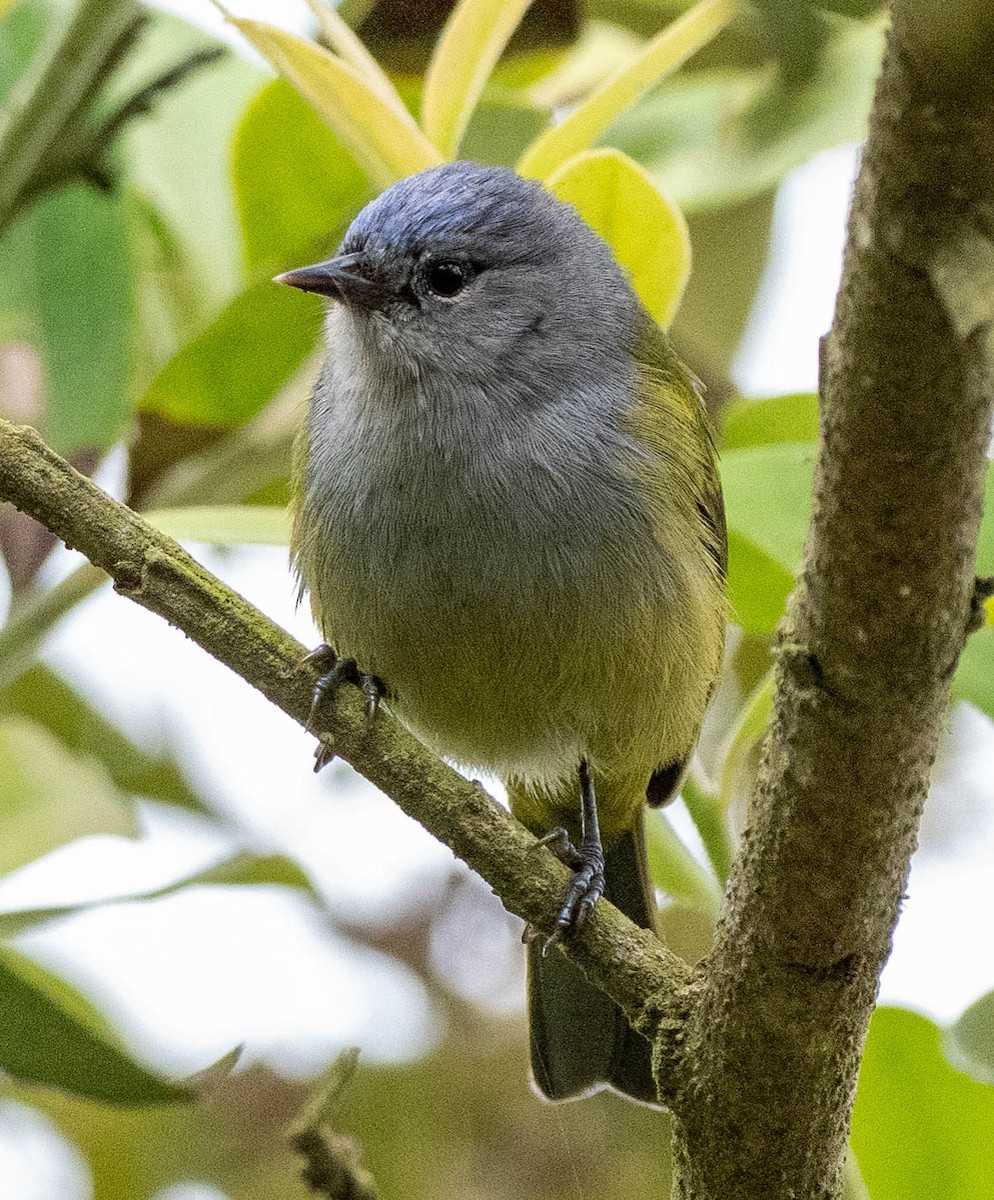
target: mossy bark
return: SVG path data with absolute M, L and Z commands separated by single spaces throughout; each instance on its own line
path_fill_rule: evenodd
M 775 709 L 744 844 L 732 874 L 716 944 L 686 1030 L 684 1077 L 674 1101 L 679 1200 L 827 1200 L 838 1193 L 862 1045 L 902 899 L 953 671 L 973 619 L 974 567 L 992 403 L 990 243 L 994 182 L 994 76 L 989 69 L 994 22 L 987 8 L 965 29 L 947 4 L 940 18 L 960 30 L 946 61 L 937 56 L 931 28 L 937 7 L 912 2 L 897 4 L 851 214 L 843 281 L 833 328 L 823 347 L 820 444 L 812 518 L 800 580 L 780 634 Z

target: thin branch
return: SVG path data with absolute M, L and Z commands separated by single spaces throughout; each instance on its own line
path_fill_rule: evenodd
M 301 665 L 306 649 L 199 565 L 172 540 L 106 494 L 48 447 L 35 430 L 0 420 L 0 499 L 9 500 L 113 577 L 115 590 L 168 620 L 302 725 L 307 723 L 314 681 L 314 671 Z M 320 712 L 312 729 L 334 744 L 335 751 L 450 848 L 489 883 L 508 909 L 541 929 L 552 930 L 570 877 L 566 868 L 479 785 L 467 781 L 433 755 L 386 713 L 368 723 L 358 691 L 347 687 L 338 693 L 333 713 Z M 569 947 L 570 956 L 649 1033 L 664 1030 L 659 1053 L 666 1059 L 676 1056 L 679 1030 L 693 995 L 693 970 L 648 932 L 637 927 L 604 901 Z
M 988 3 L 897 3 L 851 217 L 844 275 L 833 328 L 823 355 L 821 442 L 803 571 L 780 639 L 774 717 L 742 851 L 734 865 L 715 951 L 687 1029 L 686 1080 L 675 1105 L 677 1189 L 680 1200 L 826 1200 L 839 1194 L 850 1111 L 863 1041 L 899 911 L 953 671 L 976 614 L 974 565 L 994 396 L 991 209 L 994 198 L 994 75 L 990 70 L 994 17 Z M 946 63 L 930 39 L 940 25 L 952 50 Z
M 328 1200 L 376 1200 L 377 1192 L 372 1176 L 361 1166 L 359 1147 L 353 1138 L 335 1132 L 334 1125 L 343 1094 L 350 1082 L 358 1061 L 358 1048 L 349 1048 L 339 1054 L 300 1117 L 289 1132 L 290 1145 L 305 1159 L 302 1179 L 311 1192 Z

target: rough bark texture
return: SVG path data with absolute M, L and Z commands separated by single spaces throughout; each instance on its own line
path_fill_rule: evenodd
M 972 618 L 975 553 L 991 414 L 990 306 L 970 302 L 981 264 L 990 261 L 984 215 L 994 200 L 994 74 L 990 69 L 991 16 L 978 17 L 960 43 L 956 61 L 939 62 L 921 45 L 923 5 L 897 6 L 852 211 L 842 290 L 823 356 L 821 444 L 803 572 L 780 638 L 775 714 L 742 852 L 737 858 L 704 988 L 686 1029 L 685 1076 L 676 1102 L 676 1195 L 687 1200 L 829 1199 L 837 1194 L 861 1049 L 902 896 L 953 671 Z

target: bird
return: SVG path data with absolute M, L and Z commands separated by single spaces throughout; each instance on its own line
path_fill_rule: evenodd
M 644 809 L 670 801 L 681 783 L 721 668 L 725 627 L 726 526 L 714 439 L 698 382 L 642 304 L 608 246 L 570 205 L 510 169 L 456 160 L 391 184 L 358 213 L 331 259 L 283 273 L 277 281 L 328 298 L 324 335 L 327 350 L 302 428 L 293 475 L 291 557 L 325 642 L 314 655 L 322 668 L 315 699 L 346 680 L 362 687 L 371 716 L 381 702 L 427 746 L 464 769 L 489 771 L 505 783 L 512 813 L 574 871 L 555 929 L 527 945 L 531 1075 L 539 1094 L 557 1102 L 608 1088 L 646 1104 L 657 1103 L 649 1043 L 562 951 L 603 893 L 640 926 L 653 929 L 655 905 L 645 852 Z

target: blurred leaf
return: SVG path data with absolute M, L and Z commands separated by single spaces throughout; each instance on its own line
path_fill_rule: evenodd
M 320 117 L 285 80 L 275 80 L 262 89 L 249 105 L 235 135 L 232 171 L 248 267 L 285 268 L 321 239 L 330 237 L 356 212 L 369 195 L 367 178 Z
M 490 75 L 531 0 L 509 0 L 496 4 L 491 0 L 461 0 L 449 17 L 426 71 L 422 101 L 422 125 L 427 136 L 446 160 L 455 156 L 470 119 Z
M 814 0 L 816 7 L 858 20 L 870 19 L 877 15 L 885 6 L 887 0 Z
M 141 749 L 95 709 L 61 677 L 45 665 L 39 663 L 27 670 L 0 694 L 0 712 L 20 714 L 47 728 L 69 750 L 97 758 L 116 786 L 126 793 L 152 798 L 200 813 L 209 814 L 213 812 L 188 782 L 170 753 L 157 754 Z
M 660 180 L 667 193 L 686 210 L 722 205 L 766 191 L 778 184 L 788 172 L 824 149 L 863 139 L 883 46 L 883 26 L 877 22 L 869 25 L 844 24 L 823 52 L 814 75 L 802 85 L 790 84 L 768 66 L 715 68 L 678 75 L 640 104 L 620 115 L 606 135 L 610 143 L 630 154 Z
M 729 619 L 751 632 L 774 632 L 780 619 L 784 613 L 787 599 L 794 586 L 794 577 L 784 566 L 736 529 L 730 529 L 729 536 L 728 594 L 730 606 Z
M 133 318 L 131 268 L 122 200 L 76 184 L 42 197 L 0 243 L 0 338 L 27 341 L 37 349 L 45 368 L 46 398 L 43 433 L 62 454 L 83 447 L 107 447 L 121 434 L 130 414 L 129 378 L 132 354 Z
M 110 1040 L 105 1022 L 87 1001 L 64 982 L 7 947 L 0 947 L 0 1010 L 5 1015 L 0 1025 L 0 1068 L 15 1079 L 54 1087 L 96 1100 L 118 1105 L 159 1105 L 194 1099 L 191 1088 L 166 1083 L 130 1058 Z
M 0 104 L 5 104 L 9 93 L 43 40 L 50 22 L 51 6 L 39 0 L 21 0 L 4 20 L 0 36 Z M 4 0 L 4 7 L 9 7 L 11 0 Z
M 606 21 L 588 20 L 577 43 L 564 55 L 560 55 L 550 70 L 533 80 L 522 80 L 519 85 L 525 87 L 528 101 L 537 108 L 550 111 L 574 102 L 600 84 L 612 74 L 627 67 L 637 55 L 643 43 L 629 31 Z M 515 86 L 514 78 L 506 80 L 509 86 Z M 656 26 L 659 17 L 654 15 Z
M 309 877 L 297 863 L 283 855 L 260 855 L 247 851 L 239 851 L 232 856 L 221 860 L 207 867 L 185 875 L 164 886 L 73 903 L 41 907 L 0 910 L 0 937 L 8 938 L 78 913 L 107 905 L 160 899 L 193 886 L 277 886 L 299 889 L 317 897 Z
M 504 103 L 500 96 L 488 92 L 475 110 L 462 140 L 459 153 L 461 158 L 490 165 L 506 165 L 515 161 L 546 123 L 544 115 L 531 107 Z
M 721 446 L 723 452 L 751 446 L 789 442 L 816 441 L 819 431 L 817 394 L 802 393 L 758 400 L 752 399 L 740 399 L 725 407 L 721 415 Z
M 71 753 L 51 733 L 33 722 L 17 717 L 0 718 L 0 873 L 9 872 L 76 838 L 93 834 L 114 834 L 126 837 L 138 836 L 133 805 L 121 794 L 100 762 Z
M 357 70 L 371 87 L 378 92 L 386 102 L 396 108 L 402 116 L 406 116 L 404 103 L 393 84 L 361 40 L 349 26 L 340 13 L 328 0 L 307 0 L 308 5 L 317 20 L 324 38 L 334 53 Z
M 352 151 L 373 182 L 382 187 L 441 161 L 438 152 L 423 135 L 409 114 L 399 112 L 368 84 L 356 69 L 317 45 L 262 22 L 236 18 L 226 13 L 228 18 L 276 68 L 289 80 Z
M 976 569 L 979 575 L 994 575 L 994 465 L 989 460 L 987 468 L 984 487 L 984 508 L 978 541 Z
M 668 326 L 678 307 L 690 273 L 691 251 L 686 224 L 679 210 L 667 201 L 646 173 L 628 157 L 616 150 L 583 151 L 548 176 L 547 186 L 561 200 L 574 206 L 584 220 L 607 242 L 646 308 L 661 325 Z
M 677 835 L 665 814 L 656 810 L 647 810 L 645 819 L 646 846 L 651 879 L 656 886 L 673 899 L 687 904 L 713 916 L 717 916 L 721 898 L 721 891 L 715 879 L 706 868 L 700 865 Z
M 953 686 L 954 697 L 969 700 L 990 716 L 994 717 L 994 625 L 992 619 L 994 605 L 989 599 L 985 606 L 987 617 L 985 626 L 968 638 L 959 660 Z M 988 463 L 985 482 L 984 509 L 977 549 L 976 570 L 978 575 L 987 576 L 994 574 L 994 465 Z
M 727 812 L 736 793 L 740 772 L 759 741 L 764 737 L 772 716 L 774 687 L 774 676 L 772 670 L 768 670 L 747 699 L 739 714 L 738 720 L 730 735 L 722 759 L 719 795 L 722 809 Z
M 725 401 L 738 394 L 730 379 L 733 363 L 752 313 L 760 283 L 766 269 L 775 196 L 772 190 L 722 208 L 686 213 L 695 260 L 688 287 L 670 333 L 675 345 L 708 386 L 706 398 L 711 415 L 716 415 Z
M 682 15 L 645 46 L 633 62 L 595 90 L 558 123 L 550 128 L 533 143 L 519 161 L 517 169 L 523 176 L 544 179 L 572 157 L 594 144 L 622 112 L 633 105 L 664 76 L 677 70 L 687 59 L 719 33 L 724 26 L 738 14 L 741 6 L 738 0 L 703 0 Z
M 729 527 L 748 538 L 791 572 L 799 569 L 808 520 L 816 446 L 808 442 L 785 442 L 772 445 L 753 446 L 728 452 L 722 456 L 721 470 Z
M 753 0 L 754 6 L 763 16 L 762 29 L 769 47 L 776 58 L 782 75 L 794 86 L 809 77 L 817 67 L 829 35 L 829 29 L 823 14 L 808 0 Z
M 175 539 L 221 545 L 230 544 L 287 545 L 289 541 L 289 515 L 283 507 L 251 505 L 211 506 L 155 510 L 143 514 L 148 521 Z
M 894 1008 L 879 1008 L 872 1018 L 861 1070 L 852 1125 L 852 1146 L 872 1200 L 937 1200 L 940 1196 L 961 1200 L 988 1200 L 994 1192 L 994 1163 L 990 1151 L 990 1138 L 994 1125 L 994 1090 L 955 1071 L 941 1054 L 941 1031 L 924 1016 Z
M 257 414 L 302 363 L 313 347 L 320 329 L 321 307 L 310 297 L 264 279 L 235 298 L 203 333 L 185 346 L 155 377 L 141 401 L 141 408 L 180 423 L 223 426 L 243 424 Z
M 724 808 L 720 801 L 720 797 L 706 790 L 693 766 L 681 783 L 680 796 L 696 828 L 714 873 L 723 886 L 729 877 L 734 854 L 734 849 L 726 820 Z
M 994 990 L 974 1001 L 945 1033 L 943 1040 L 943 1047 L 946 1057 L 955 1068 L 967 1073 L 980 1082 L 994 1085 Z
M 269 77 L 264 67 L 230 51 L 222 60 L 161 98 L 153 112 L 126 129 L 122 142 L 123 175 L 130 189 L 137 193 L 158 222 L 160 238 L 168 251 L 155 273 L 143 277 L 140 301 L 145 306 L 147 288 L 181 298 L 185 311 L 173 309 L 179 341 L 158 346 L 154 368 L 173 353 L 243 287 L 242 253 L 229 171 L 232 136 L 248 100 Z M 143 36 L 141 52 L 123 66 L 120 83 L 124 91 L 137 87 L 198 49 L 225 45 L 188 22 L 150 7 L 151 20 Z

